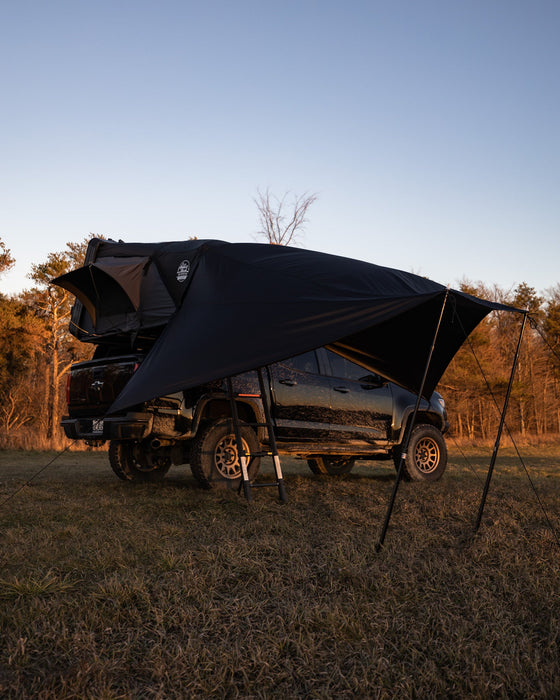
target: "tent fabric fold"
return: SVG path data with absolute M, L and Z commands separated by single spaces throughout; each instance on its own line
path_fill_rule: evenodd
M 102 315 L 123 314 L 134 311 L 138 305 L 134 292 L 130 293 L 130 285 L 127 285 L 128 277 L 134 275 L 134 264 L 131 265 L 132 269 L 128 276 L 124 276 L 124 282 L 115 277 L 115 271 L 109 266 L 98 264 L 92 264 L 77 269 L 57 278 L 55 283 L 74 294 L 86 308 L 95 326 Z
M 176 305 L 176 310 L 169 310 L 162 332 L 111 408 L 112 414 L 153 398 L 261 367 L 321 346 L 325 346 L 404 387 L 418 393 L 444 299 L 449 295 L 424 388 L 424 395 L 429 398 L 444 371 L 466 337 L 487 314 L 496 309 L 517 310 L 510 307 L 482 300 L 414 274 L 357 260 L 303 249 L 254 243 L 229 243 L 218 241 L 189 241 L 181 243 L 139 244 L 111 243 L 106 252 L 123 257 L 147 256 L 156 265 L 162 281 Z M 149 297 L 139 297 L 139 309 L 149 312 Z
M 100 260 L 94 263 L 92 267 L 97 267 L 113 278 L 123 289 L 129 298 L 132 304 L 134 309 L 138 309 L 140 302 L 140 290 L 143 272 L 149 261 L 148 257 L 112 258 L 108 257 Z

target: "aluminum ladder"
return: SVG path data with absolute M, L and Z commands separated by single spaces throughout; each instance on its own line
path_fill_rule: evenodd
M 252 500 L 252 488 L 277 486 L 280 502 L 287 502 L 285 487 L 271 415 L 269 398 L 266 391 L 262 368 L 257 368 L 257 373 L 259 384 L 259 393 L 234 392 L 231 376 L 226 379 L 227 391 L 231 409 L 232 422 L 236 441 L 242 476 L 239 493 L 242 487 L 247 502 Z M 236 398 L 245 397 L 260 398 L 262 403 L 265 422 L 244 423 L 256 429 L 265 427 L 268 437 L 268 450 L 263 449 L 256 452 L 247 453 L 241 434 L 241 428 Z M 265 457 L 270 455 L 273 459 L 276 480 L 267 482 L 251 484 L 249 478 L 249 464 L 255 458 Z

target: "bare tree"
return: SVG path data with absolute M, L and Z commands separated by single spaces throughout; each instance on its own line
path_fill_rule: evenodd
M 304 227 L 307 222 L 307 212 L 309 208 L 317 199 L 317 194 L 310 194 L 294 195 L 289 199 L 289 191 L 280 198 L 270 194 L 268 187 L 264 193 L 257 189 L 257 195 L 254 199 L 259 213 L 259 220 L 260 228 L 257 235 L 267 240 L 270 244 L 286 246 L 297 242 L 299 236 L 303 233 Z

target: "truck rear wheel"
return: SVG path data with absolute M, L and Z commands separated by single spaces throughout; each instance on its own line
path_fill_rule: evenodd
M 410 439 L 407 454 L 403 466 L 403 476 L 405 480 L 414 481 L 435 481 L 440 479 L 447 467 L 447 449 L 445 441 L 440 431 L 432 425 L 420 424 L 413 429 Z M 402 447 L 395 448 L 394 455 L 395 467 L 398 469 Z
M 162 448 L 156 449 L 138 442 L 111 440 L 109 447 L 109 461 L 114 472 L 121 480 L 137 482 L 153 482 L 163 480 L 171 465 L 171 458 L 168 449 Z
M 354 466 L 355 462 L 355 458 L 333 457 L 315 457 L 317 458 L 308 459 L 307 462 L 310 469 L 314 474 L 324 474 L 334 476 L 342 475 L 350 473 Z
M 194 444 L 192 449 L 190 466 L 193 474 L 201 486 L 208 489 L 212 486 L 220 486 L 230 488 L 237 488 L 241 480 L 241 467 L 235 433 L 230 419 L 226 419 L 210 425 L 204 430 Z M 254 431 L 247 424 L 240 423 L 240 431 L 244 449 L 246 454 L 253 454 L 259 451 L 260 446 Z M 248 473 L 250 482 L 255 479 L 260 467 L 260 457 L 248 457 Z

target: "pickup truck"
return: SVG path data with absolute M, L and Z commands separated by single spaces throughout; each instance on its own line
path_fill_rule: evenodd
M 172 464 L 190 464 L 193 475 L 203 488 L 220 484 L 234 487 L 240 482 L 240 467 L 235 437 L 231 425 L 231 409 L 223 381 L 219 381 L 158 398 L 116 415 L 106 415 L 109 407 L 144 359 L 141 353 L 132 354 L 99 346 L 92 360 L 73 365 L 68 377 L 67 392 L 68 414 L 61 420 L 67 437 L 99 445 L 109 440 L 109 459 L 112 469 L 120 479 L 134 481 L 155 481 L 164 477 Z M 350 472 L 356 460 L 400 460 L 402 442 L 416 402 L 415 395 L 325 348 L 320 348 L 264 367 L 265 384 L 279 453 L 307 460 L 308 467 L 316 474 L 339 475 Z M 404 479 L 433 482 L 442 476 L 447 462 L 447 450 L 443 435 L 448 427 L 444 400 L 435 392 L 429 402 L 422 399 L 404 462 Z M 249 372 L 233 378 L 238 413 L 242 422 L 241 435 L 248 452 L 256 452 L 267 440 L 256 372 Z M 259 470 L 259 458 L 253 458 L 249 466 L 249 479 L 254 480 Z

